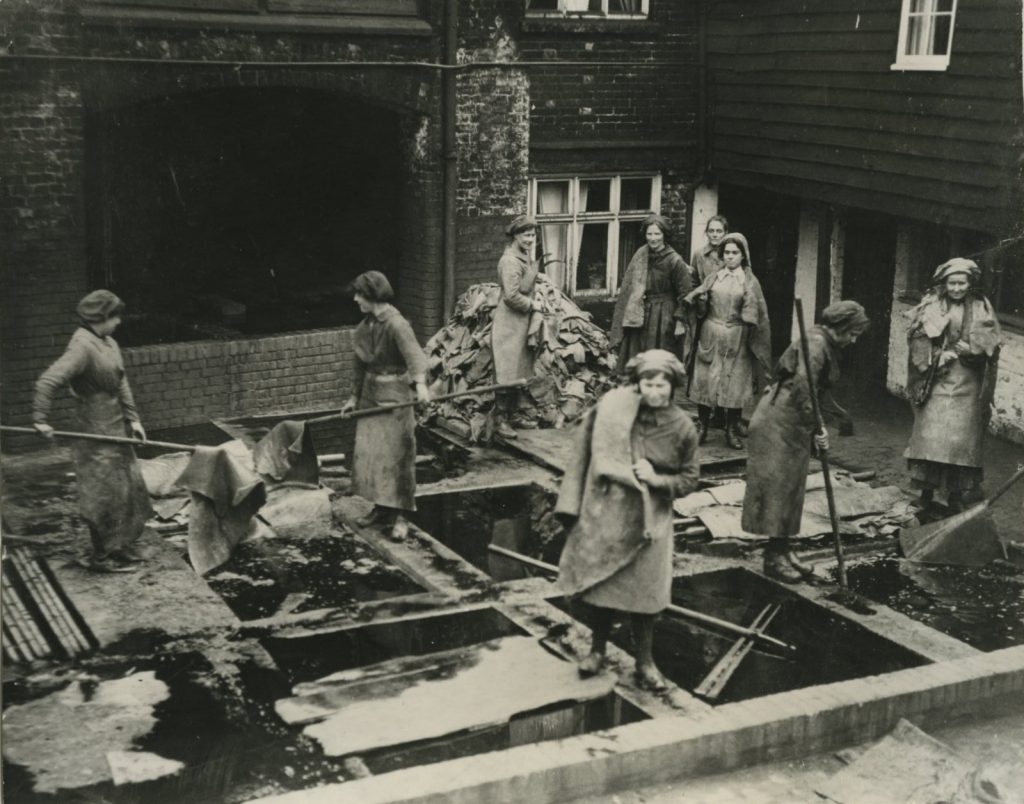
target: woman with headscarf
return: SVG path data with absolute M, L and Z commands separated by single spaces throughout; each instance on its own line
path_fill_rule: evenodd
M 593 627 L 592 653 L 581 662 L 580 673 L 587 676 L 601 670 L 613 617 L 618 612 L 630 613 L 632 619 L 638 684 L 657 691 L 667 686 L 652 656 L 654 616 L 670 603 L 673 544 L 672 534 L 673 500 L 694 490 L 699 474 L 696 431 L 688 416 L 672 403 L 673 392 L 685 376 L 681 362 L 666 350 L 650 350 L 637 355 L 626 367 L 631 384 L 608 391 L 582 419 L 562 482 L 555 512 L 570 528 L 560 562 L 559 584 Z
M 378 271 L 368 271 L 358 276 L 352 284 L 354 299 L 364 317 L 353 332 L 352 395 L 341 412 L 412 401 L 412 386 L 420 403 L 430 401 L 426 382 L 427 360 L 409 323 L 390 302 L 395 294 L 386 276 Z M 357 418 L 352 476 L 354 493 L 374 503 L 373 511 L 360 521 L 360 525 L 389 527 L 393 538 L 403 538 L 409 529 L 403 512 L 415 511 L 415 416 L 412 406 L 382 414 Z
M 493 317 L 491 343 L 496 383 L 508 383 L 533 376 L 533 357 L 527 344 L 531 313 L 541 310 L 540 303 L 534 299 L 534 287 L 539 267 L 533 256 L 537 225 L 534 219 L 526 215 L 518 215 L 506 226 L 506 234 L 509 240 L 498 263 L 497 272 L 501 295 Z M 494 432 L 505 438 L 517 438 L 514 426 L 520 399 L 519 389 L 496 392 L 494 410 Z
M 760 284 L 751 269 L 750 251 L 746 238 L 739 232 L 724 236 L 718 248 L 724 267 L 706 277 L 702 284 L 687 295 L 685 301 L 692 311 L 699 334 L 687 358 L 687 365 L 692 367 L 688 394 L 698 407 L 700 444 L 706 440 L 712 411 L 717 406 L 725 411 L 725 437 L 727 445 L 735 449 L 744 448 L 738 431 L 742 409 L 755 392 L 755 383 L 762 385 L 770 367 L 770 328 L 767 307 Z
M 652 349 L 663 349 L 679 354 L 676 340 L 686 333 L 682 300 L 692 287 L 691 271 L 683 259 L 668 243 L 672 233 L 667 220 L 659 215 L 651 215 L 643 223 L 646 244 L 637 250 L 628 264 L 616 301 L 609 338 L 611 348 L 618 350 L 618 365 L 621 369 L 638 353 Z
M 121 322 L 125 304 L 109 290 L 96 290 L 85 296 L 77 305 L 79 324 L 62 355 L 36 381 L 33 409 L 34 426 L 44 437 L 53 438 L 53 429 L 47 422 L 54 398 L 62 387 L 69 386 L 75 398 L 76 428 L 80 432 L 121 437 L 131 434 L 144 441 L 145 435 L 127 378 L 119 346 L 111 336 Z M 131 571 L 142 558 L 135 545 L 153 511 L 132 446 L 72 439 L 71 450 L 78 485 L 79 511 L 89 530 L 92 549 L 85 566 L 99 572 Z
M 815 578 L 812 567 L 800 561 L 792 550 L 790 538 L 800 532 L 808 466 L 812 447 L 828 449 L 827 432 L 818 432 L 799 338 L 783 353 L 774 370 L 774 383 L 762 394 L 751 420 L 749 432 L 746 488 L 742 512 L 742 526 L 747 532 L 769 536 L 764 558 L 764 573 L 770 577 L 788 583 Z M 868 327 L 869 321 L 862 306 L 854 301 L 841 301 L 824 308 L 820 324 L 807 330 L 808 356 L 819 400 L 839 379 L 839 351 L 855 342 Z
M 725 235 L 729 233 L 729 227 L 727 219 L 721 215 L 715 215 L 708 219 L 705 230 L 707 241 L 703 247 L 694 250 L 691 261 L 692 267 L 696 275 L 695 284 L 701 283 L 710 275 L 716 273 L 724 266 L 719 255 L 718 248 Z
M 908 389 L 914 408 L 915 419 L 910 442 L 905 452 L 913 486 L 921 491 L 920 503 L 926 508 L 938 487 L 945 487 L 949 509 L 962 510 L 965 495 L 977 491 L 983 478 L 981 447 L 990 416 L 998 367 L 1001 330 L 991 303 L 976 287 L 981 273 L 975 261 L 956 257 L 938 267 L 933 276 L 934 286 L 909 314 L 911 321 L 908 331 L 909 350 Z

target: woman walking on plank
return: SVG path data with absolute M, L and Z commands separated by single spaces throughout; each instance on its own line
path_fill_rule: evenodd
M 579 666 L 582 676 L 597 673 L 602 667 L 613 617 L 626 612 L 632 620 L 638 684 L 656 691 L 668 686 L 652 659 L 654 616 L 671 603 L 673 500 L 695 489 L 699 473 L 696 430 L 688 416 L 672 402 L 673 391 L 684 378 L 683 366 L 673 353 L 663 350 L 649 350 L 638 355 L 625 367 L 631 384 L 607 392 L 581 421 L 562 483 L 555 512 L 570 528 L 560 562 L 559 585 L 581 610 L 593 633 L 592 650 Z
M 357 277 L 352 285 L 355 300 L 364 317 L 353 333 L 353 393 L 341 412 L 412 401 L 412 385 L 418 400 L 424 403 L 430 401 L 426 381 L 427 360 L 408 322 L 391 303 L 394 293 L 386 276 L 378 271 L 368 271 Z M 415 510 L 415 413 L 412 406 L 357 419 L 353 469 L 353 492 L 374 503 L 374 510 L 359 524 L 388 527 L 393 538 L 404 538 L 409 526 L 403 513 Z

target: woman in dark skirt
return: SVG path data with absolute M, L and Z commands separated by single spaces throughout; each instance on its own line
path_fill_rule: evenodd
M 391 303 L 393 291 L 388 279 L 379 271 L 368 271 L 357 277 L 353 284 L 354 298 L 365 317 L 353 332 L 353 394 L 343 407 L 343 412 L 411 401 L 413 385 L 418 401 L 429 402 L 426 380 L 427 361 L 410 325 Z M 353 469 L 353 492 L 374 503 L 374 510 L 359 523 L 364 526 L 385 526 L 394 538 L 402 538 L 408 532 L 408 523 L 402 513 L 415 510 L 415 415 L 412 406 L 382 414 L 357 419 Z
M 613 616 L 628 612 L 633 622 L 637 683 L 656 691 L 667 685 L 652 658 L 654 616 L 670 603 L 673 544 L 672 532 L 673 500 L 695 489 L 699 474 L 696 431 L 689 417 L 671 402 L 674 390 L 685 377 L 679 358 L 662 349 L 639 353 L 626 367 L 631 384 L 606 393 L 581 421 L 561 486 L 555 513 L 571 528 L 560 561 L 559 585 L 581 610 L 593 631 L 592 653 L 580 664 L 581 675 L 595 674 L 602 667 Z
M 800 343 L 797 339 L 785 351 L 776 365 L 773 384 L 766 389 L 754 412 L 749 429 L 746 489 L 742 512 L 742 528 L 748 532 L 769 537 L 764 559 L 764 574 L 787 583 L 813 578 L 813 569 L 798 559 L 791 548 L 790 537 L 800 532 L 808 467 L 812 446 L 828 449 L 827 432 L 815 433 L 816 425 Z M 852 301 L 841 301 L 827 307 L 822 313 L 820 325 L 812 327 L 807 334 L 810 365 L 819 397 L 839 379 L 839 350 L 855 342 L 870 324 L 862 306 Z
M 956 512 L 963 508 L 965 494 L 976 493 L 982 480 L 982 447 L 993 401 L 1001 336 L 1000 326 L 990 302 L 976 287 L 981 274 L 977 264 L 970 260 L 955 257 L 937 268 L 933 277 L 934 287 L 910 313 L 908 387 L 914 407 L 914 427 L 906 452 L 912 485 L 920 491 L 922 508 L 931 503 L 936 489 L 944 486 L 949 508 Z
M 611 347 L 618 350 L 618 365 L 621 371 L 631 358 L 640 352 L 652 349 L 664 349 L 680 356 L 678 340 L 686 334 L 682 300 L 692 287 L 691 270 L 684 260 L 667 242 L 671 236 L 671 229 L 667 221 L 659 215 L 651 215 L 643 223 L 646 244 L 635 252 L 626 270 L 615 305 L 609 338 Z
M 54 398 L 62 387 L 69 385 L 75 397 L 76 429 L 81 432 L 121 437 L 131 434 L 144 441 L 145 435 L 127 378 L 119 346 L 111 336 L 121 322 L 124 304 L 114 293 L 97 289 L 85 296 L 76 307 L 80 325 L 71 338 L 63 355 L 42 374 L 36 383 L 33 410 L 34 426 L 42 435 L 52 438 L 53 429 L 47 422 Z M 145 485 L 132 446 L 73 439 L 71 447 L 78 487 L 79 510 L 89 529 L 93 549 L 86 566 L 100 572 L 131 571 L 142 557 L 134 546 L 153 513 Z

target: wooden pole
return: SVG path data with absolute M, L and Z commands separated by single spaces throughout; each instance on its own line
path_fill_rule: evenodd
M 682 618 L 717 627 L 731 632 L 763 641 L 788 651 L 793 651 L 797 649 L 792 645 L 749 628 L 686 608 L 670 604 L 665 610 Z M 489 544 L 488 549 L 497 554 L 544 571 L 551 574 L 558 574 L 558 567 L 494 544 Z
M 139 447 L 145 446 L 178 451 L 194 452 L 198 448 L 194 445 L 189 445 L 170 442 L 143 440 L 136 438 L 122 437 L 79 432 L 54 430 L 52 434 L 56 437 L 95 441 L 105 443 L 121 444 Z M 0 426 L 0 431 L 5 432 L 28 434 L 40 436 L 40 432 L 34 428 L 14 426 Z

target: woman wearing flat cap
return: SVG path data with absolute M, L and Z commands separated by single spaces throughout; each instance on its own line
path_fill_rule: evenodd
M 531 313 L 541 309 L 540 305 L 533 297 L 538 265 L 533 256 L 537 225 L 534 219 L 525 215 L 519 215 L 512 220 L 505 231 L 509 240 L 498 263 L 497 272 L 501 293 L 492 324 L 492 351 L 496 383 L 507 383 L 522 379 L 529 379 L 533 374 L 533 357 L 527 345 L 527 339 Z M 520 398 L 517 388 L 496 393 L 494 413 L 494 432 L 505 438 L 517 438 L 513 427 Z
M 623 367 L 638 353 L 651 349 L 664 349 L 679 354 L 677 340 L 686 334 L 682 301 L 692 287 L 691 270 L 684 260 L 667 242 L 671 237 L 671 229 L 666 219 L 659 215 L 651 215 L 642 223 L 646 243 L 635 252 L 626 270 L 615 305 L 609 339 L 611 347 L 618 350 L 618 366 Z
M 354 299 L 364 317 L 353 332 L 352 395 L 342 408 L 342 412 L 411 401 L 413 386 L 419 402 L 430 401 L 426 382 L 427 360 L 409 323 L 391 303 L 394 293 L 388 278 L 380 271 L 368 271 L 358 276 L 352 283 Z M 405 514 L 415 509 L 415 415 L 412 406 L 381 414 L 357 419 L 352 474 L 352 492 L 375 504 L 371 513 L 359 521 L 362 526 L 383 526 L 396 539 L 405 537 L 409 526 Z
M 597 674 L 604 662 L 606 645 L 613 617 L 624 612 L 631 615 L 639 685 L 661 691 L 667 686 L 652 657 L 654 617 L 671 602 L 673 500 L 695 489 L 699 474 L 696 431 L 688 416 L 672 403 L 673 393 L 686 374 L 676 355 L 664 350 L 650 350 L 635 356 L 625 368 L 631 384 L 607 392 L 581 421 L 562 482 L 555 512 L 570 529 L 561 558 L 559 584 L 593 629 L 592 651 L 579 666 L 581 675 Z
M 935 490 L 944 486 L 950 510 L 962 510 L 965 495 L 977 491 L 983 478 L 982 443 L 989 420 L 996 379 L 1002 334 L 990 301 L 976 288 L 981 273 L 975 261 L 956 257 L 938 267 L 933 276 L 933 287 L 910 313 L 909 340 L 908 391 L 914 407 L 915 420 L 910 442 L 905 452 L 913 486 L 921 491 L 920 502 L 923 508 L 932 502 Z
M 767 307 L 760 284 L 752 271 L 749 244 L 741 233 L 731 233 L 723 237 L 717 247 L 724 266 L 710 275 L 685 298 L 693 328 L 699 332 L 686 357 L 686 364 L 692 367 L 688 396 L 698 406 L 700 444 L 706 440 L 712 411 L 718 406 L 725 410 L 725 444 L 734 449 L 743 449 L 739 431 L 742 409 L 753 396 L 756 386 L 763 387 L 770 368 L 770 327 Z
M 790 537 L 800 532 L 808 466 L 812 447 L 828 449 L 827 432 L 818 432 L 799 338 L 784 351 L 774 370 L 774 383 L 768 387 L 760 399 L 750 422 L 749 431 L 746 488 L 742 511 L 742 527 L 747 532 L 769 536 L 764 558 L 764 573 L 770 577 L 788 583 L 815 579 L 812 567 L 799 560 L 792 549 Z M 870 324 L 862 306 L 854 301 L 841 301 L 824 308 L 819 325 L 810 328 L 807 334 L 809 360 L 819 400 L 839 379 L 839 351 L 855 342 Z
M 44 436 L 52 439 L 53 429 L 47 422 L 54 398 L 62 387 L 69 386 L 75 398 L 76 431 L 121 437 L 131 434 L 144 441 L 145 435 L 126 375 L 120 348 L 111 336 L 121 322 L 124 304 L 114 293 L 97 289 L 85 296 L 76 307 L 79 324 L 62 355 L 36 381 L 33 409 L 34 426 Z M 142 558 L 135 545 L 147 521 L 153 513 L 143 478 L 131 446 L 72 439 L 71 448 L 78 486 L 79 510 L 89 529 L 92 550 L 86 566 L 100 572 L 131 571 Z

